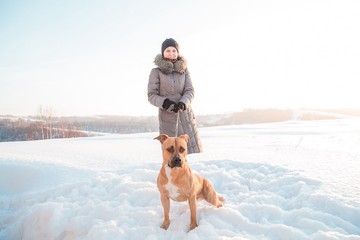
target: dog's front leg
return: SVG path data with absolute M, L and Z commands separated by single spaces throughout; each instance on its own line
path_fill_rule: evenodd
M 197 203 L 196 196 L 195 194 L 188 199 L 190 210 L 190 230 L 192 230 L 198 226 L 196 222 L 196 209 Z
M 170 199 L 166 196 L 162 194 L 161 197 L 161 201 L 163 206 L 164 214 L 164 220 L 161 226 L 163 229 L 167 230 L 170 224 Z

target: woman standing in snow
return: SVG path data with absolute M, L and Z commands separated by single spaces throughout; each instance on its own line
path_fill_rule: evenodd
M 172 137 L 184 134 L 188 134 L 190 138 L 188 145 L 188 154 L 202 152 L 202 145 L 199 136 L 193 111 L 192 112 L 191 103 L 194 97 L 194 90 L 189 72 L 187 68 L 187 63 L 183 56 L 179 56 L 179 45 L 174 39 L 170 38 L 162 42 L 161 53 L 156 56 L 154 62 L 157 67 L 152 69 L 150 73 L 148 87 L 148 99 L 151 104 L 159 108 L 159 128 L 160 134 L 166 134 Z

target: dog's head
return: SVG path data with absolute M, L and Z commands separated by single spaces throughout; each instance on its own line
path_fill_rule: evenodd
M 189 140 L 189 136 L 186 134 L 182 135 L 178 137 L 170 137 L 166 134 L 162 134 L 155 138 L 153 138 L 160 141 L 162 145 L 163 162 L 163 166 L 165 164 L 172 168 L 177 167 L 183 167 L 184 164 L 186 164 L 187 144 Z

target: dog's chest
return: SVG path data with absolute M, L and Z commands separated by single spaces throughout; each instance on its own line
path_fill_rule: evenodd
M 168 179 L 168 181 L 166 185 L 165 183 L 165 188 L 169 193 L 170 198 L 174 200 L 176 200 L 179 195 L 179 188 L 172 183 L 171 180 L 172 180 L 171 173 L 171 169 L 170 167 L 166 167 L 165 170 L 166 175 Z

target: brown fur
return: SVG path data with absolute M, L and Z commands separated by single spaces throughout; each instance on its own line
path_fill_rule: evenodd
M 164 134 L 162 134 L 155 138 L 161 142 L 162 146 L 163 162 L 157 180 L 157 185 L 159 190 L 164 211 L 164 220 L 161 226 L 162 228 L 167 229 L 170 224 L 170 199 L 177 201 L 188 201 L 191 215 L 190 218 L 190 230 L 191 230 L 197 227 L 196 218 L 196 208 L 197 200 L 203 199 L 217 207 L 221 207 L 224 198 L 218 196 L 210 182 L 206 179 L 198 175 L 193 174 L 186 161 L 187 147 L 187 143 L 189 139 L 188 135 L 184 134 L 179 137 L 169 137 Z

